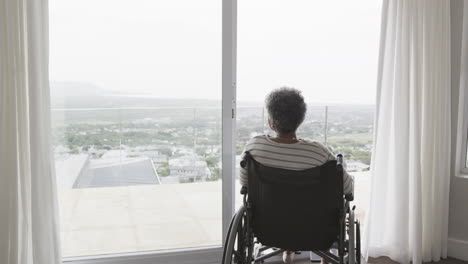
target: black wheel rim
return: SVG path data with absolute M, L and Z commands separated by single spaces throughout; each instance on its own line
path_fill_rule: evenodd
M 357 264 L 360 264 L 361 262 L 361 247 L 360 230 L 360 223 L 358 220 L 356 223 L 356 260 Z
M 229 234 L 231 233 L 234 220 L 237 214 L 238 213 L 235 213 L 231 220 L 226 237 L 224 242 L 224 246 L 222 260 L 222 264 L 226 263 L 225 262 L 227 248 L 226 247 L 228 243 L 229 238 Z
M 247 234 L 246 218 L 246 214 L 244 211 L 244 214 L 241 221 L 240 220 L 239 226 L 236 230 L 236 240 L 232 254 L 232 263 L 241 264 L 245 264 L 249 263 L 250 249 L 250 244 L 252 244 Z

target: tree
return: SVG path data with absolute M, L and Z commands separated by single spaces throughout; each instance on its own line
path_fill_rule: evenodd
M 241 155 L 243 153 L 244 147 L 245 146 L 237 145 L 236 148 L 236 155 Z
M 217 167 L 218 168 L 214 168 L 211 172 L 211 176 L 206 180 L 211 181 L 216 181 L 220 179 L 221 179 L 221 174 L 222 176 L 221 169 Z
M 208 150 L 204 147 L 196 147 L 195 151 L 197 155 L 198 154 L 200 156 L 201 156 L 205 157 L 206 155 L 206 151 Z
M 217 156 L 210 156 L 206 158 L 207 165 L 210 167 L 215 167 L 217 166 L 219 161 L 219 157 Z
M 158 150 L 161 153 L 169 157 L 171 157 L 173 154 L 171 149 L 166 147 L 167 148 L 162 148 Z
M 159 167 L 157 170 L 158 175 L 162 177 L 165 177 L 170 175 L 170 169 L 167 167 Z

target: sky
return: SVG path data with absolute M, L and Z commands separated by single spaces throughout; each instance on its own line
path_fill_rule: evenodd
M 89 83 L 112 93 L 139 95 L 167 98 L 221 99 L 221 0 L 50 0 L 50 78 L 52 82 L 66 82 Z M 301 89 L 308 102 L 323 103 L 374 104 L 375 96 L 380 24 L 380 1 L 372 0 L 351 1 L 347 0 L 238 0 L 237 101 L 261 101 L 270 90 L 284 85 Z

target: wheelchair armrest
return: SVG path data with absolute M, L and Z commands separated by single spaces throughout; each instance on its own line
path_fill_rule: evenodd
M 248 194 L 247 193 L 247 186 L 242 186 L 240 192 L 242 195 Z
M 244 159 L 240 161 L 240 165 L 242 168 L 246 168 L 247 162 L 248 161 Z
M 350 194 L 346 194 L 345 197 L 346 201 L 353 201 L 354 200 L 354 196 L 353 193 L 348 193 Z
M 247 165 L 249 160 L 252 159 L 252 158 L 251 154 L 247 151 L 246 152 L 245 150 L 244 155 L 241 161 L 240 160 L 240 165 L 242 168 L 246 168 Z

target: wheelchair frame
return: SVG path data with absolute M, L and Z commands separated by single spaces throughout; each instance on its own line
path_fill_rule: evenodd
M 254 247 L 259 244 L 254 235 L 252 225 L 252 205 L 247 198 L 248 194 L 247 187 L 243 186 L 240 192 L 243 197 L 243 204 L 232 218 L 225 241 L 222 260 L 222 264 L 233 264 L 231 263 L 241 264 L 262 263 L 267 259 L 284 252 L 286 250 L 262 245 L 261 247 Z M 360 222 L 354 218 L 354 212 L 355 206 L 350 207 L 350 202 L 354 199 L 352 194 L 346 194 L 343 200 L 344 204 L 344 208 L 340 215 L 340 230 L 339 235 L 336 241 L 329 250 L 325 251 L 321 250 L 312 250 L 310 251 L 323 258 L 330 264 L 361 264 Z M 337 166 L 342 170 L 343 157 L 340 153 L 337 157 Z M 336 255 L 331 252 L 331 249 L 338 249 L 338 254 Z M 269 249 L 273 249 L 270 253 L 261 254 Z

